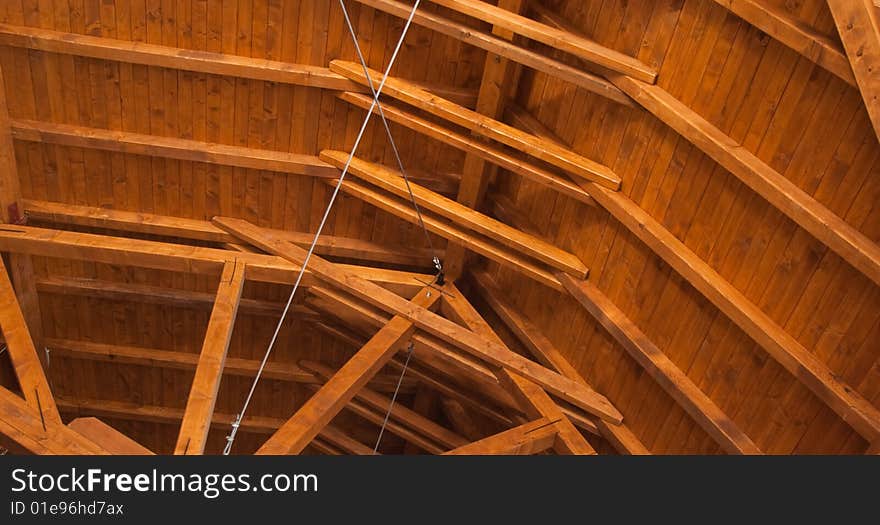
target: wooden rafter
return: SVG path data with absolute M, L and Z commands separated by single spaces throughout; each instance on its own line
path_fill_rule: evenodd
M 346 270 L 340 265 L 328 262 L 317 256 L 312 256 L 309 266 L 314 274 L 326 282 L 356 296 L 370 304 L 394 315 L 400 315 L 413 323 L 419 328 L 453 345 L 457 348 L 496 367 L 501 367 L 513 370 L 568 402 L 572 403 L 597 416 L 615 422 L 620 422 L 621 415 L 605 398 L 587 390 L 583 386 L 513 352 L 505 347 L 478 335 L 422 307 L 416 305 Z M 303 262 L 305 251 L 285 241 L 271 236 L 262 229 L 242 220 L 215 217 L 216 224 L 244 240 L 270 253 L 275 253 L 289 260 Z
M 83 455 L 106 454 L 106 450 L 63 424 L 48 424 L 38 411 L 23 400 L 5 388 L 0 387 L 0 442 L 4 447 L 13 451 L 37 454 L 70 455 Z
M 872 124 L 876 135 L 880 138 L 880 13 L 871 0 L 828 0 L 828 4 L 836 25 Z
M 245 281 L 246 265 L 232 261 L 225 264 L 221 275 L 214 305 L 191 387 L 174 454 L 195 455 L 203 454 L 224 368 L 241 296 Z
M 587 455 L 597 454 L 559 407 L 541 387 L 517 373 L 506 369 L 499 369 L 496 374 L 501 384 L 506 387 L 513 396 L 520 404 L 527 416 L 533 419 L 545 418 L 553 422 L 556 429 L 556 439 L 553 447 L 557 452 L 566 454 Z M 458 289 L 453 289 L 453 293 L 444 298 L 444 303 L 459 322 L 487 339 L 506 348 L 503 342 L 489 325 Z M 583 388 L 595 393 L 592 389 L 582 384 Z
M 518 312 L 506 301 L 489 276 L 484 273 L 475 273 L 473 277 L 476 290 L 507 327 L 536 359 L 546 366 L 555 369 L 563 375 L 580 382 L 591 388 L 582 376 L 536 326 Z M 614 425 L 598 419 L 597 424 L 602 436 L 610 442 L 622 453 L 636 455 L 651 454 L 648 450 L 626 425 Z
M 321 389 L 306 402 L 259 450 L 259 454 L 299 454 L 320 431 L 358 392 L 393 356 L 415 329 L 415 325 L 410 320 L 400 316 L 395 316 L 334 374 Z M 440 299 L 440 293 L 430 288 L 425 288 L 417 293 L 411 301 L 414 307 L 430 308 Z
M 800 381 L 862 435 L 869 440 L 880 434 L 880 411 L 850 386 L 846 384 L 817 357 L 806 349 L 793 337 L 679 240 L 648 213 L 619 192 L 611 192 L 593 184 L 593 195 L 597 202 L 685 279 L 748 335 L 765 349 L 768 354 Z M 519 121 L 537 133 L 547 137 L 552 135 L 533 118 L 519 112 Z
M 356 85 L 325 67 L 276 61 L 229 54 L 178 48 L 141 42 L 128 41 L 29 27 L 0 24 L 0 45 L 5 45 L 54 53 L 86 57 L 118 62 L 250 79 L 286 84 L 343 91 L 358 90 L 367 93 L 366 89 Z M 426 88 L 445 97 L 454 99 L 465 105 L 473 105 L 475 94 L 466 90 L 428 84 L 421 84 Z
M 224 264 L 233 258 L 248 265 L 248 280 L 288 284 L 295 282 L 299 267 L 280 257 L 274 256 L 136 239 L 55 230 L 16 225 L 12 226 L 0 226 L 0 250 L 35 255 L 141 267 L 178 272 L 219 276 Z M 355 265 L 337 264 L 341 268 L 400 293 L 411 293 L 431 279 L 431 275 Z M 303 286 L 310 286 L 315 281 L 308 270 L 303 281 Z
M 9 356 L 24 397 L 28 404 L 41 415 L 44 425 L 53 426 L 62 424 L 50 387 L 17 299 L 5 265 L 0 256 L 0 325 L 8 350 Z
M 461 126 L 476 134 L 499 142 L 566 171 L 575 176 L 594 182 L 604 187 L 616 190 L 620 188 L 620 179 L 611 169 L 552 142 L 519 130 L 508 125 L 442 98 L 423 90 L 416 85 L 398 78 L 388 77 L 382 93 Z M 362 84 L 366 84 L 366 77 L 362 68 L 354 63 L 334 59 L 330 65 L 331 69 Z M 370 74 L 372 78 L 378 78 L 381 74 L 371 69 Z
M 449 455 L 527 455 L 540 453 L 553 447 L 557 437 L 558 431 L 557 422 L 546 418 L 542 418 L 463 446 L 445 453 Z
M 504 57 L 534 69 L 565 80 L 594 93 L 624 105 L 632 105 L 632 101 L 615 86 L 603 78 L 544 56 L 539 53 L 517 46 L 508 41 L 482 32 L 465 25 L 450 20 L 427 10 L 420 10 L 415 13 L 413 23 L 428 28 L 484 50 Z M 412 7 L 396 0 L 356 0 L 360 3 L 406 20 Z
M 93 417 L 81 417 L 73 420 L 66 426 L 98 445 L 111 454 L 118 455 L 153 455 L 154 453 L 129 437 L 98 419 Z
M 145 213 L 124 211 L 43 201 L 23 200 L 25 215 L 30 219 L 44 222 L 93 227 L 132 233 L 139 233 L 221 243 L 234 243 L 236 239 L 208 221 Z M 417 247 L 387 246 L 370 241 L 331 235 L 321 235 L 314 251 L 321 255 L 375 263 L 376 262 L 412 267 L 427 266 L 432 256 L 425 250 Z M 307 248 L 313 240 L 314 234 L 277 229 L 276 233 L 299 246 Z

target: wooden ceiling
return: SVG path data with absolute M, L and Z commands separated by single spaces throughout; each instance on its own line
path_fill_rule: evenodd
M 382 95 L 383 106 L 447 280 L 437 285 L 427 244 L 380 119 L 373 116 L 274 349 L 235 442 L 233 453 L 371 453 L 412 341 L 414 352 L 379 450 L 383 453 L 679 453 L 857 454 L 880 451 L 880 27 L 880 10 L 868 0 L 659 0 L 655 2 L 548 0 L 426 0 L 419 7 Z M 0 197 L 4 219 L 0 239 L 11 281 L 0 271 L 0 321 L 8 350 L 0 355 L 0 429 L 11 449 L 38 452 L 221 452 L 266 350 L 297 272 L 372 100 L 338 1 L 278 0 L 16 0 L 0 4 L 0 57 L 5 103 L 0 105 Z M 381 79 L 412 5 L 396 0 L 346 0 L 373 80 Z

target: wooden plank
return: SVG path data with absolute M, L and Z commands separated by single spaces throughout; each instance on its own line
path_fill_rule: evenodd
M 132 212 L 43 201 L 23 200 L 23 207 L 28 218 L 46 222 L 69 224 L 115 230 L 222 243 L 234 243 L 236 239 L 208 221 L 183 218 L 137 212 Z M 431 255 L 426 249 L 384 245 L 359 239 L 322 234 L 314 250 L 320 255 L 373 262 L 380 262 L 413 267 L 431 267 Z M 307 248 L 315 238 L 311 233 L 276 230 L 276 234 L 301 247 Z
M 337 427 L 328 424 L 320 434 L 322 440 L 336 447 L 345 453 L 353 455 L 376 455 L 372 449 L 356 440 Z
M 570 293 L 612 336 L 636 362 L 640 364 L 677 403 L 710 435 L 729 453 L 738 454 L 761 454 L 760 450 L 716 404 L 710 399 L 659 349 L 646 337 L 636 325 L 590 282 L 566 278 L 563 282 Z
M 555 422 L 557 436 L 554 447 L 557 452 L 566 454 L 589 455 L 597 453 L 584 438 L 558 406 L 541 387 L 518 374 L 505 369 L 500 369 L 496 373 L 501 384 L 507 387 L 512 395 L 520 404 L 526 415 L 532 418 L 546 418 Z M 444 298 L 444 304 L 457 321 L 476 333 L 506 348 L 505 344 L 479 313 L 466 299 L 459 289 L 452 286 L 452 292 Z M 590 387 L 583 388 L 593 391 Z
M 404 317 L 423 330 L 453 345 L 471 355 L 498 367 L 508 368 L 539 384 L 561 398 L 593 414 L 613 422 L 620 422 L 622 418 L 619 413 L 605 398 L 585 389 L 581 385 L 512 352 L 502 345 L 485 339 L 458 325 L 381 288 L 346 270 L 341 266 L 326 261 L 317 256 L 312 256 L 309 264 L 314 274 L 326 282 L 343 290 L 386 312 Z M 246 241 L 270 253 L 275 253 L 291 261 L 302 261 L 306 253 L 296 246 L 267 234 L 264 230 L 242 220 L 226 218 L 215 218 L 214 223 Z
M 17 120 L 12 123 L 13 137 L 18 140 L 37 142 L 172 159 L 260 170 L 265 170 L 324 178 L 338 178 L 339 173 L 337 169 L 321 161 L 316 156 L 215 143 L 179 138 L 94 128 L 82 126 L 23 120 Z
M 595 182 L 605 187 L 615 190 L 620 188 L 620 179 L 607 167 L 579 155 L 568 149 L 512 127 L 429 93 L 406 81 L 397 78 L 389 77 L 382 93 L 461 126 L 477 134 L 514 148 L 528 155 L 556 166 L 578 177 Z M 331 69 L 362 84 L 366 84 L 366 77 L 362 68 L 355 63 L 338 60 L 333 60 L 330 65 Z M 370 74 L 372 78 L 377 78 L 381 74 L 371 69 Z
M 559 78 L 623 105 L 631 105 L 632 101 L 617 88 L 602 78 L 551 59 L 533 51 L 520 47 L 502 39 L 483 33 L 468 26 L 450 20 L 430 11 L 422 9 L 416 12 L 413 20 L 415 24 L 428 28 L 474 46 L 507 58 L 534 69 Z M 408 18 L 412 7 L 396 0 L 356 0 L 360 3 L 401 18 Z
M 854 389 L 844 383 L 819 359 L 811 353 L 731 284 L 673 235 L 649 214 L 619 192 L 604 191 L 597 185 L 592 185 L 594 197 L 598 203 L 650 248 L 749 336 L 766 350 L 768 354 L 800 381 L 869 441 L 880 434 L 880 412 Z M 534 119 L 525 118 L 520 121 L 535 123 Z M 543 133 L 534 127 L 532 132 Z
M 846 56 L 840 46 L 830 38 L 796 20 L 775 6 L 764 1 L 750 0 L 714 0 L 744 20 L 825 69 L 851 85 L 856 85 L 855 78 Z
M 395 316 L 334 374 L 320 390 L 314 395 L 257 451 L 261 454 L 296 454 L 302 451 L 327 423 L 334 418 L 356 394 L 393 356 L 415 329 L 415 325 L 403 316 Z M 439 300 L 440 294 L 430 288 L 424 288 L 413 297 L 411 308 L 430 308 Z
M 572 254 L 564 251 L 545 241 L 509 226 L 474 210 L 467 206 L 442 196 L 413 183 L 407 184 L 399 173 L 380 165 L 352 159 L 349 170 L 354 176 L 403 198 L 409 198 L 410 192 L 420 208 L 450 219 L 454 223 L 470 229 L 499 243 L 560 270 L 579 277 L 586 277 L 588 270 L 582 261 Z M 348 154 L 338 151 L 323 150 L 320 155 L 321 159 L 338 166 L 344 166 L 348 158 Z
M 876 135 L 880 138 L 880 73 L 880 15 L 876 6 L 869 0 L 828 0 L 828 5 L 833 17 L 860 91 Z
M 390 104 L 383 103 L 383 110 L 387 119 L 401 125 L 464 151 L 468 154 L 481 158 L 507 170 L 589 205 L 596 206 L 588 192 L 565 176 L 561 176 L 528 161 L 510 154 L 501 149 L 481 141 L 460 134 Z M 338 97 L 365 110 L 371 106 L 372 99 L 361 94 L 346 92 Z M 462 176 L 462 181 L 466 181 L 467 177 Z
M 299 271 L 299 267 L 280 257 L 260 254 L 233 252 L 225 250 L 134 239 L 21 226 L 0 226 L 0 250 L 27 254 L 150 268 L 178 272 L 219 276 L 225 262 L 233 258 L 248 265 L 248 280 L 289 284 L 294 282 Z M 431 280 L 433 275 L 335 263 L 341 267 L 400 293 L 411 293 Z M 311 272 L 307 271 L 302 284 L 308 288 L 314 281 Z
M 557 423 L 544 417 L 458 448 L 445 453 L 445 455 L 529 455 L 543 452 L 553 447 L 558 433 Z
M 466 444 L 467 440 L 455 433 L 443 427 L 401 404 L 397 404 L 391 413 L 390 418 L 447 448 L 455 448 Z M 365 405 L 381 413 L 386 412 L 391 404 L 391 399 L 376 392 L 365 386 L 356 393 L 355 398 Z M 299 363 L 303 368 L 312 372 L 324 380 L 328 380 L 334 376 L 334 371 L 328 367 L 319 363 L 307 361 Z
M 225 264 L 221 275 L 214 305 L 209 322 L 190 391 L 174 454 L 183 455 L 199 455 L 203 454 L 225 364 L 227 353 L 233 330 L 245 279 L 246 265 L 232 261 Z
M 25 401 L 5 388 L 0 387 L 0 437 L 4 446 L 12 451 L 36 454 L 73 455 L 84 455 L 107 454 L 106 450 L 62 424 L 46 424 L 45 420 L 35 408 L 31 408 Z
M 154 455 L 154 453 L 134 440 L 98 419 L 93 417 L 81 417 L 73 420 L 66 426 L 95 443 L 111 454 L 120 455 Z
M 367 92 L 369 91 L 325 67 L 293 63 L 192 49 L 186 49 L 135 41 L 129 41 L 6 24 L 0 24 L 0 45 L 4 45 L 61 54 L 156 67 L 265 81 L 291 85 L 334 90 Z M 467 90 L 444 86 L 420 83 L 427 89 L 447 98 L 452 98 L 467 106 L 475 102 L 475 94 Z
M 513 334 L 538 361 L 568 377 L 582 383 L 588 388 L 592 388 L 582 376 L 536 326 L 518 312 L 503 298 L 500 291 L 488 275 L 482 272 L 473 274 L 475 289 Z M 598 419 L 597 424 L 602 436 L 609 440 L 620 453 L 634 455 L 647 455 L 651 453 L 625 424 L 613 425 Z
M 636 59 L 614 50 L 598 44 L 594 41 L 559 29 L 542 24 L 531 19 L 478 0 L 431 0 L 432 2 L 484 21 L 535 41 L 540 42 L 561 51 L 575 55 L 592 63 L 608 69 L 652 84 L 656 80 L 657 72 Z
M 30 406 L 40 414 L 46 426 L 61 425 L 62 423 L 49 384 L 21 310 L 4 263 L 0 256 L 0 325 L 8 350 L 9 357 L 25 399 Z

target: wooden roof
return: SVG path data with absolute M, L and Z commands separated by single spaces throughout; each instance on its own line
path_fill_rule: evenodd
M 373 114 L 235 440 L 233 452 L 371 454 L 402 370 L 406 369 L 379 451 L 383 453 L 876 453 L 880 447 L 880 28 L 880 10 L 870 0 L 726 1 L 424 0 L 385 85 L 381 101 L 412 186 L 405 184 L 379 116 Z M 1 445 L 16 453 L 221 453 L 250 389 L 292 286 L 373 98 L 337 1 L 24 0 L 0 5 L 0 252 L 0 322 L 6 346 L 0 357 Z M 372 79 L 379 82 L 413 4 L 397 0 L 346 0 Z M 433 253 L 443 262 L 445 283 L 435 281 Z M 427 245 L 412 198 L 432 241 Z

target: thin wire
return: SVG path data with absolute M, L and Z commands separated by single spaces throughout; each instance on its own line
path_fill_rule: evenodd
M 402 370 L 392 397 L 377 439 L 373 452 L 375 454 L 377 453 L 380 443 L 394 406 L 395 402 L 411 358 L 414 352 L 414 345 L 410 341 L 406 358 Z
M 231 432 L 227 437 L 227 441 L 223 454 L 227 456 L 230 452 L 239 428 L 267 362 L 300 284 L 308 264 L 343 183 L 346 175 L 369 122 L 376 103 L 376 99 L 367 114 L 362 125 L 344 168 L 340 176 L 300 270 L 269 344 L 242 408 L 231 426 Z M 421 0 L 415 0 L 412 10 L 407 20 L 390 60 L 376 94 L 377 98 L 382 91 L 408 31 Z
M 403 177 L 412 204 L 417 215 L 418 221 L 422 229 L 436 268 L 438 272 L 442 272 L 442 266 L 422 217 L 421 211 L 413 193 L 410 182 L 383 108 L 377 93 L 364 56 L 354 29 L 344 0 L 339 0 L 340 5 L 351 37 L 373 98 L 374 104 L 378 109 L 386 134 L 391 146 L 399 169 Z

